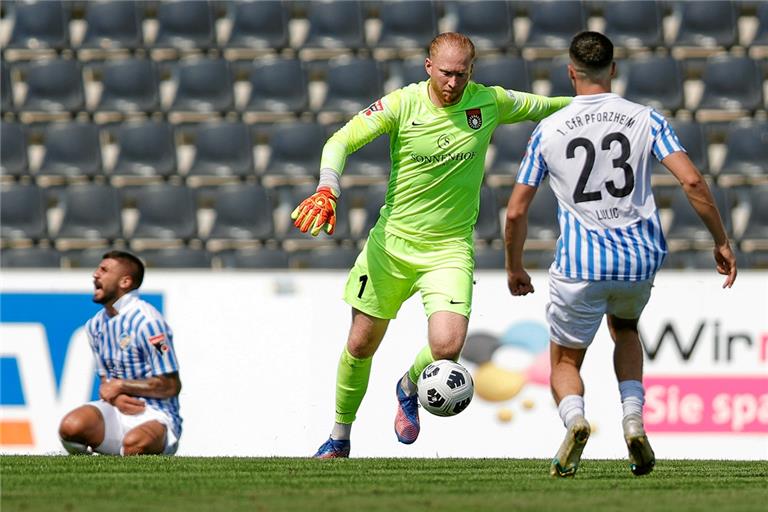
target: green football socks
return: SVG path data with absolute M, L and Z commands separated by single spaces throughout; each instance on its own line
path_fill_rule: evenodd
M 429 345 L 425 345 L 417 355 L 412 366 L 410 368 L 408 372 L 409 378 L 412 383 L 417 383 L 420 374 L 429 364 L 435 361 Z
M 336 409 L 335 422 L 345 424 L 351 424 L 355 419 L 356 415 L 367 389 L 372 363 L 372 357 L 364 358 L 356 358 L 350 354 L 345 346 L 340 358 L 337 374 L 336 393 Z

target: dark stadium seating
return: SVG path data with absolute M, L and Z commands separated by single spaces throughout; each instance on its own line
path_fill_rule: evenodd
M 144 250 L 137 254 L 143 261 L 147 268 L 179 268 L 202 269 L 211 267 L 211 255 L 204 249 L 192 248 L 183 246 L 181 247 L 174 247 Z
M 215 22 L 211 3 L 206 0 L 172 0 L 159 2 L 157 17 L 159 27 L 154 46 L 158 48 L 172 48 L 180 50 L 208 49 L 216 46 Z
M 301 60 L 290 58 L 274 58 L 269 60 L 260 59 L 254 62 L 250 70 L 249 80 L 251 87 L 250 94 L 243 110 L 247 112 L 263 112 L 275 114 L 298 114 L 308 109 L 309 103 L 309 94 L 306 74 Z
M 509 89 L 527 92 L 531 92 L 531 81 L 529 75 L 527 62 L 523 59 L 518 57 L 502 56 L 493 56 L 491 57 L 477 59 L 474 65 L 473 72 L 473 80 L 477 82 L 490 86 L 497 85 Z
M 113 1 L 109 0 L 87 1 L 85 14 L 86 30 L 80 49 L 111 51 L 125 49 L 132 50 L 143 46 L 142 14 L 143 9 L 139 6 L 145 4 L 130 0 Z
M 91 177 L 103 174 L 102 157 L 98 125 L 86 122 L 62 122 L 49 124 L 45 131 L 44 139 L 45 154 L 41 165 L 36 174 L 38 178 L 45 177 L 57 182 L 65 179 Z
M 662 3 L 656 0 L 628 0 L 620 2 L 610 1 L 603 3 L 603 15 L 605 22 L 605 33 L 611 40 L 616 48 L 635 49 L 652 49 L 664 46 L 664 34 L 662 20 L 663 15 Z
M 234 48 L 250 50 L 264 50 L 274 51 L 289 47 L 289 28 L 288 24 L 290 15 L 287 1 L 279 0 L 255 0 L 243 1 L 237 0 L 228 3 L 233 21 L 231 33 L 226 45 L 229 48 Z
M 768 75 L 768 2 L 749 0 L 712 1 L 646 0 L 461 0 L 407 1 L 207 0 L 41 1 L 3 1 L 3 42 L 1 68 L 0 182 L 2 186 L 2 247 L 25 248 L 3 253 L 3 266 L 94 268 L 108 245 L 146 252 L 162 265 L 204 268 L 345 268 L 378 217 L 390 172 L 389 137 L 383 135 L 346 158 L 335 237 L 301 235 L 286 216 L 316 185 L 322 148 L 327 138 L 354 114 L 394 88 L 428 79 L 423 65 L 430 39 L 441 30 L 456 30 L 470 35 L 478 51 L 472 78 L 478 82 L 557 96 L 575 94 L 567 74 L 567 46 L 576 31 L 588 27 L 602 30 L 614 41 L 619 69 L 614 89 L 632 101 L 651 105 L 666 116 L 693 161 L 725 201 L 720 205 L 746 268 L 766 260 L 768 213 L 762 211 L 768 175 L 765 92 Z M 499 126 L 493 136 L 476 230 L 478 268 L 503 269 L 502 231 L 499 221 L 534 122 Z M 707 233 L 680 193 L 675 177 L 655 161 L 652 179 L 665 226 L 674 250 L 665 268 L 712 268 L 711 251 L 685 249 L 706 245 Z M 553 195 L 545 182 L 532 207 L 525 265 L 532 269 L 545 269 L 552 260 L 552 245 L 559 232 Z M 156 256 L 149 248 L 185 249 Z M 314 257 L 314 247 L 324 247 L 328 257 Z
M 358 50 L 366 46 L 364 22 L 364 15 L 362 2 L 355 0 L 333 0 L 324 2 L 308 2 L 308 8 L 309 34 L 302 46 L 303 49 L 315 49 L 343 51 Z
M 122 211 L 121 198 L 119 192 L 111 186 L 89 183 L 67 186 L 62 195 L 62 202 L 63 218 L 59 229 L 56 235 L 57 247 L 62 248 L 62 244 L 70 247 L 81 244 L 91 245 L 95 242 L 105 244 L 111 243 L 115 240 L 122 237 L 122 222 L 121 217 Z
M 195 150 L 192 164 L 186 176 L 198 178 L 200 182 L 214 182 L 218 179 L 238 178 L 254 175 L 253 146 L 248 126 L 240 122 L 210 122 L 198 124 L 192 132 L 193 145 Z
M 327 269 L 346 270 L 352 267 L 359 253 L 358 249 L 354 247 L 336 246 L 325 246 L 312 249 L 297 250 L 289 254 L 289 267 L 296 269 Z
M 23 64 L 17 64 L 16 68 L 20 71 L 27 86 L 27 92 L 23 103 L 19 106 L 20 110 L 37 112 L 46 114 L 59 113 L 68 113 L 83 110 L 85 104 L 81 66 L 79 62 L 73 59 L 62 59 L 39 60 Z
M 46 200 L 43 191 L 34 184 L 5 183 L 0 186 L 0 232 L 4 243 L 15 243 L 21 241 L 36 241 L 46 237 L 48 233 L 47 227 Z
M 29 174 L 29 163 L 27 151 L 27 143 L 26 139 L 25 126 L 19 123 L 7 122 L 3 122 L 0 126 L 0 172 L 4 177 L 20 177 Z
M 454 10 L 454 14 L 457 19 L 456 31 L 469 36 L 478 51 L 495 50 L 507 51 L 515 49 L 515 34 L 512 9 L 509 2 L 493 0 L 459 0 L 449 3 Z
M 110 111 L 122 113 L 147 112 L 159 110 L 160 104 L 159 81 L 155 63 L 148 59 L 123 59 L 108 61 L 100 66 L 93 67 L 101 76 L 102 92 L 98 103 L 94 109 L 98 111 Z
M 15 20 L 8 45 L 10 49 L 22 49 L 37 50 L 48 49 L 59 50 L 69 46 L 69 31 L 68 27 L 69 17 L 67 9 L 67 3 L 56 1 L 32 1 L 18 0 L 10 4 Z
M 117 126 L 114 134 L 115 142 L 119 151 L 116 163 L 111 172 L 113 183 L 118 184 L 153 181 L 169 176 L 176 172 L 177 162 L 173 126 L 163 121 L 137 120 L 126 122 Z

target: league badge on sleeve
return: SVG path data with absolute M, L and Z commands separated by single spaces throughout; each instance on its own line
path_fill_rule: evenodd
M 481 109 L 470 109 L 465 111 L 467 119 L 468 126 L 475 130 L 479 129 L 482 125 L 482 114 Z
M 380 99 L 370 105 L 363 111 L 366 116 L 370 116 L 375 112 L 379 112 L 384 110 L 384 105 L 381 99 Z
M 162 333 L 155 335 L 148 338 L 149 343 L 155 347 L 159 352 L 163 353 L 168 351 L 168 346 L 166 343 L 166 338 L 165 334 Z

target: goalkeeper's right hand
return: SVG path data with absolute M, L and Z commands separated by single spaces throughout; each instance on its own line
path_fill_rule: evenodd
M 315 193 L 303 201 L 292 212 L 291 217 L 294 221 L 294 225 L 304 233 L 308 231 L 315 236 L 324 228 L 329 235 L 334 233 L 336 221 L 336 215 L 335 211 L 336 205 L 338 199 L 329 187 L 320 187 Z

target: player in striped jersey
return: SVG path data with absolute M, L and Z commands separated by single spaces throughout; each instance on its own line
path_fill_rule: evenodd
M 629 102 L 610 92 L 615 69 L 612 42 L 599 32 L 582 32 L 572 39 L 568 72 L 577 94 L 572 103 L 541 122 L 533 132 L 507 208 L 505 234 L 508 286 L 512 295 L 525 295 L 534 291 L 529 274 L 523 269 L 522 257 L 527 228 L 527 212 L 538 187 L 546 176 L 559 202 L 558 217 L 561 231 L 550 273 L 550 301 L 546 308 L 551 337 L 551 388 L 568 433 L 551 465 L 552 476 L 574 476 L 591 427 L 584 417 L 583 384 L 580 375 L 581 362 L 605 314 L 615 343 L 614 364 L 622 401 L 624 433 L 633 474 L 640 475 L 650 472 L 656 462 L 642 423 L 644 392 L 642 381 L 643 354 L 637 328 L 638 319 L 649 298 L 654 277 L 667 251 L 650 185 L 651 159 L 656 157 L 678 179 L 694 209 L 712 234 L 717 272 L 727 276 L 723 287 L 731 287 L 737 275 L 735 258 L 711 192 L 663 116 L 649 107 Z
M 59 434 L 63 445 L 69 453 L 96 453 L 116 455 L 160 454 L 172 455 L 176 452 L 181 432 L 178 397 L 181 387 L 172 331 L 161 314 L 151 305 L 140 298 L 138 291 L 144 277 L 144 265 L 135 255 L 121 251 L 111 251 L 106 253 L 93 275 L 94 289 L 93 300 L 104 308 L 87 322 L 86 329 L 95 358 L 101 382 L 99 389 L 100 400 L 91 402 L 69 412 L 60 423 Z
M 296 226 L 306 233 L 333 232 L 340 177 L 347 156 L 382 134 L 390 135 L 392 166 L 386 197 L 377 222 L 348 277 L 343 299 L 352 307 L 352 325 L 338 365 L 336 392 L 336 421 L 329 438 L 314 455 L 320 458 L 349 456 L 351 427 L 366 391 L 373 357 L 391 320 L 395 318 L 403 302 L 419 291 L 428 320 L 428 344 L 418 353 L 411 368 L 396 383 L 397 408 L 394 428 L 399 441 L 406 444 L 415 442 L 420 430 L 416 384 L 420 372 L 434 359 L 457 359 L 464 344 L 471 307 L 474 263 L 473 228 L 477 218 L 485 157 L 494 130 L 498 124 L 541 119 L 567 104 L 571 98 L 551 98 L 474 83 L 470 79 L 475 52 L 470 38 L 456 33 L 442 33 L 433 40 L 424 67 L 430 79 L 391 92 L 354 117 L 325 143 L 321 160 L 320 182 L 316 193 L 301 203 L 292 214 Z

